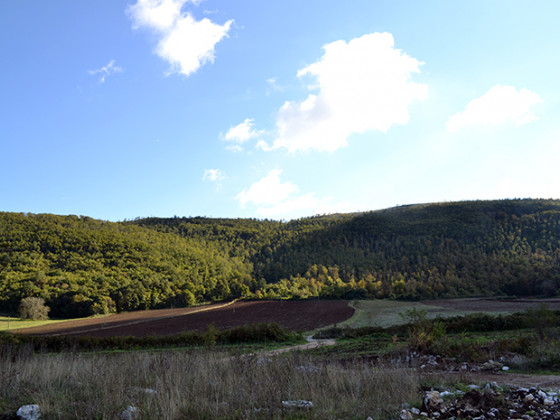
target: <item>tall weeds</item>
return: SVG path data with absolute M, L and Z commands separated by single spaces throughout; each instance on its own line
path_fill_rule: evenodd
M 48 355 L 3 351 L 0 362 L 0 415 L 13 414 L 21 404 L 39 403 L 45 419 L 115 419 L 130 405 L 139 408 L 139 419 L 242 419 L 321 418 L 354 419 L 393 417 L 402 403 L 417 400 L 418 376 L 409 370 L 379 367 L 360 361 L 342 364 L 323 360 L 317 363 L 305 353 L 293 353 L 268 359 L 256 356 L 241 356 L 225 357 L 223 353 L 194 350 L 188 352 L 105 354 L 64 354 Z M 288 400 L 304 400 L 314 402 L 311 410 L 287 408 L 281 402 Z

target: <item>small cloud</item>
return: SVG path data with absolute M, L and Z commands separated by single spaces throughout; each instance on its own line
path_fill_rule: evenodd
M 409 118 L 408 109 L 413 101 L 426 99 L 428 86 L 410 81 L 412 74 L 420 72 L 420 67 L 423 63 L 399 50 L 394 48 L 393 36 L 388 33 L 372 33 L 346 42 L 341 40 L 324 45 L 324 54 L 320 60 L 298 71 L 297 77 L 311 77 L 314 83 L 308 88 L 319 92 L 309 94 L 304 101 L 287 101 L 279 110 L 276 117 L 276 125 L 277 137 L 270 146 L 260 145 L 264 149 L 273 149 L 284 148 L 291 152 L 311 150 L 326 151 L 333 151 L 346 145 L 348 137 L 352 134 L 375 130 L 385 132 L 395 124 L 406 124 Z
M 225 179 L 225 175 L 222 173 L 220 169 L 205 169 L 202 179 L 204 181 L 208 181 L 215 182 L 217 187 L 220 188 L 221 186 L 221 181 Z
M 136 4 L 131 5 L 127 8 L 127 12 L 133 21 L 133 28 L 147 27 L 157 32 L 159 36 L 159 41 L 155 53 L 172 65 L 169 73 L 178 73 L 188 76 L 195 72 L 203 65 L 214 61 L 216 44 L 226 37 L 234 20 L 228 21 L 222 25 L 213 22 L 207 18 L 196 20 L 189 12 L 182 12 L 182 8 L 189 2 L 196 6 L 201 2 L 196 0 L 138 0 Z
M 473 100 L 467 104 L 465 110 L 450 117 L 446 124 L 447 131 L 452 132 L 457 132 L 466 127 L 479 125 L 488 126 L 492 126 L 508 122 L 513 122 L 518 126 L 532 122 L 538 119 L 531 110 L 531 107 L 543 101 L 539 95 L 526 89 L 520 89 L 518 92 L 515 87 L 498 85 L 493 87 L 482 96 Z
M 265 131 L 254 130 L 254 119 L 247 118 L 241 123 L 235 126 L 231 127 L 225 135 L 224 140 L 233 144 L 228 148 L 235 150 L 242 150 L 241 144 L 253 139 L 259 138 Z
M 278 82 L 276 78 L 268 78 L 266 81 L 268 85 L 268 90 L 267 88 L 266 94 L 268 95 L 272 92 L 280 92 L 284 90 L 282 86 L 278 84 Z
M 299 189 L 295 184 L 288 182 L 281 182 L 280 177 L 282 171 L 278 169 L 274 169 L 266 176 L 238 194 L 236 198 L 240 203 L 243 208 L 249 205 L 257 206 L 257 212 L 261 217 L 282 218 L 290 218 L 308 216 L 317 214 L 321 214 L 352 211 L 352 206 L 348 203 L 333 203 L 333 199 L 327 198 L 319 199 L 312 193 L 298 195 Z
M 124 72 L 124 69 L 115 65 L 115 60 L 111 60 L 108 64 L 98 69 L 90 70 L 89 69 L 88 74 L 92 75 L 100 75 L 99 83 L 104 83 L 107 77 L 111 75 L 116 73 L 120 73 Z

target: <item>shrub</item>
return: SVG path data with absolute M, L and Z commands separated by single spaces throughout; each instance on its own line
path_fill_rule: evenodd
M 19 314 L 22 319 L 41 320 L 47 320 L 50 309 L 45 303 L 44 299 L 37 297 L 29 297 L 22 299 L 19 308 Z

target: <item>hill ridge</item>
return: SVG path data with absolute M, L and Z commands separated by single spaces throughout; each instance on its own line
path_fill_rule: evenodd
M 66 317 L 121 311 L 191 305 L 196 302 L 219 301 L 235 298 L 394 298 L 415 299 L 485 295 L 557 295 L 560 289 L 560 200 L 517 199 L 414 204 L 366 212 L 314 216 L 288 221 L 230 218 L 143 218 L 119 222 L 100 221 L 89 217 L 0 212 L 0 311 L 14 312 L 22 298 L 29 296 L 44 297 L 51 308 L 51 316 Z

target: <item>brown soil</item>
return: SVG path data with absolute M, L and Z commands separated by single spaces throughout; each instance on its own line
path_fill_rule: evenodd
M 247 301 L 193 308 L 157 310 L 120 314 L 99 318 L 92 318 L 20 330 L 20 333 L 36 335 L 83 335 L 100 337 L 117 336 L 159 336 L 172 335 L 187 331 L 205 331 L 210 324 L 221 330 L 262 322 L 277 323 L 285 329 L 306 331 L 342 322 L 353 315 L 354 309 L 348 306 L 348 301 L 332 300 L 334 301 Z

